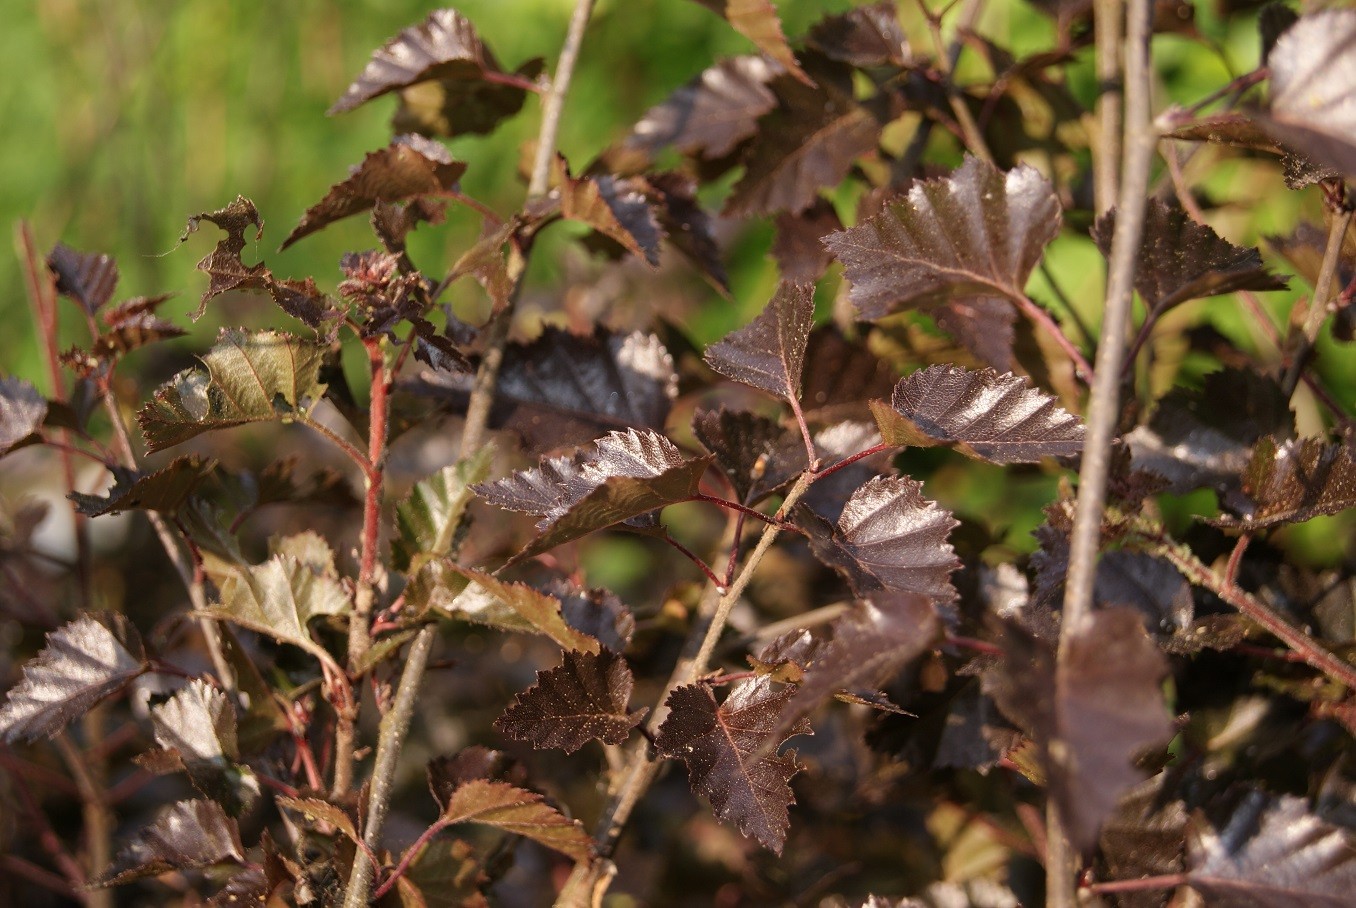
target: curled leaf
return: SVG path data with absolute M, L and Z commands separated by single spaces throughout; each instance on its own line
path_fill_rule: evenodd
M 268 331 L 249 334 L 240 329 L 223 329 L 211 351 L 202 358 L 202 367 L 186 369 L 156 390 L 153 399 L 142 408 L 137 418 L 150 451 L 159 451 L 208 431 L 256 422 L 303 417 L 326 390 L 319 377 L 326 346 L 280 332 Z
M 1269 435 L 1258 442 L 1243 478 L 1243 491 L 1253 504 L 1251 511 L 1238 520 L 1225 520 L 1220 522 L 1243 527 L 1250 531 L 1283 523 L 1301 522 L 1321 515 L 1333 514 L 1356 506 L 1356 430 L 1348 429 L 1337 443 L 1327 444 L 1320 438 L 1294 439 L 1282 442 Z
M 922 446 L 949 445 L 971 457 L 999 464 L 1034 462 L 1045 456 L 1074 456 L 1082 451 L 1085 426 L 1079 418 L 1058 406 L 1056 399 L 1028 386 L 1021 377 L 991 370 L 973 371 L 956 366 L 937 365 L 913 373 L 896 384 L 890 408 L 873 401 L 871 405 L 884 440 L 889 444 Z
M 118 692 L 147 669 L 147 664 L 139 636 L 124 615 L 106 612 L 97 616 L 85 615 L 49 634 L 46 647 L 23 668 L 23 678 L 10 690 L 0 713 L 0 737 L 7 743 L 55 735 L 102 700 Z
M 628 704 L 633 682 L 631 671 L 623 657 L 607 649 L 595 654 L 567 651 L 561 666 L 537 673 L 536 684 L 516 697 L 514 703 L 494 722 L 497 728 L 514 739 L 530 742 L 536 748 L 559 748 L 573 753 L 590 740 L 599 739 L 608 744 L 620 744 L 645 714 L 644 709 L 628 713 Z
M 348 179 L 334 185 L 321 201 L 307 210 L 298 224 L 283 242 L 281 249 L 333 222 L 370 209 L 379 202 L 396 202 L 453 190 L 467 166 L 463 163 L 453 160 L 445 146 L 416 134 L 397 135 L 387 147 L 368 154 Z
M 246 865 L 247 859 L 236 822 L 225 814 L 221 807 L 210 800 L 180 801 L 161 811 L 152 824 L 138 832 L 94 885 L 99 886 L 117 885 L 167 872 L 227 865 Z

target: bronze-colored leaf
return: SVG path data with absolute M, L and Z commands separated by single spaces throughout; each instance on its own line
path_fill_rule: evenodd
M 111 299 L 119 277 L 118 268 L 113 258 L 106 254 L 82 253 L 58 242 L 46 259 L 46 263 L 49 270 L 56 276 L 56 290 L 76 301 L 91 316 Z
M 730 411 L 723 408 L 716 411 L 699 411 L 693 419 L 693 432 L 704 446 L 715 455 L 717 463 L 725 473 L 743 504 L 753 505 L 787 485 L 807 467 L 805 447 L 799 436 L 764 417 L 745 411 Z
M 152 824 L 139 831 L 93 884 L 100 887 L 116 885 L 172 871 L 207 868 L 222 865 L 242 866 L 248 863 L 236 822 L 225 814 L 220 806 L 209 800 L 180 801 L 162 810 Z
M 281 248 L 285 249 L 303 237 L 333 222 L 370 209 L 378 202 L 397 202 L 454 190 L 466 167 L 465 163 L 453 160 L 445 146 L 416 134 L 397 135 L 387 147 L 368 154 L 348 179 L 333 185 L 322 200 L 308 209 L 298 224 L 283 242 Z
M 1243 479 L 1243 492 L 1252 502 L 1253 508 L 1237 520 L 1226 519 L 1221 522 L 1251 531 L 1280 524 L 1300 522 L 1322 515 L 1333 514 L 1356 506 L 1356 430 L 1348 428 L 1339 441 L 1330 444 L 1316 437 L 1283 441 L 1269 436 L 1257 442 Z
M 777 12 L 771 0 L 694 0 L 728 21 L 733 28 L 751 41 L 762 51 L 801 81 L 809 83 L 809 79 L 801 69 L 785 38 Z
M 723 158 L 756 132 L 758 119 L 777 105 L 777 98 L 767 85 L 780 69 L 763 57 L 745 56 L 726 60 L 708 69 L 661 104 L 649 110 L 635 126 L 623 145 L 626 150 L 642 152 L 651 157 L 664 147 L 673 146 L 683 153 L 711 159 Z
M 32 384 L 17 377 L 6 377 L 0 380 L 0 455 L 4 454 L 39 430 L 48 411 L 48 402 Z
M 444 795 L 442 786 L 433 786 L 442 808 L 440 822 L 447 825 L 469 822 L 492 826 L 507 832 L 530 838 L 579 862 L 589 860 L 593 852 L 593 840 L 577 820 L 569 820 L 546 802 L 542 795 L 504 782 L 485 779 L 472 779 L 457 785 Z
M 80 513 L 92 517 L 132 510 L 145 510 L 171 514 L 181 507 L 205 478 L 214 471 L 217 461 L 195 455 L 177 458 L 160 470 L 143 474 L 117 467 L 113 471 L 116 482 L 105 497 L 74 492 L 69 495 Z
M 708 347 L 704 357 L 707 364 L 721 374 L 769 393 L 789 402 L 798 402 L 805 354 L 814 315 L 814 285 L 782 282 L 762 313 L 747 325 Z
M 514 702 L 494 723 L 498 729 L 513 738 L 531 743 L 534 748 L 559 748 L 573 753 L 590 740 L 599 739 L 608 744 L 621 744 L 646 713 L 644 709 L 628 713 L 628 704 L 633 682 L 631 671 L 623 657 L 609 650 L 594 654 L 568 650 L 560 667 L 538 672 L 535 685 L 518 695 Z
M 903 67 L 911 57 L 905 34 L 899 22 L 897 7 L 892 0 L 883 0 L 871 5 L 854 8 L 842 14 L 825 17 L 812 28 L 806 39 L 808 46 L 831 58 L 859 67 L 888 66 Z

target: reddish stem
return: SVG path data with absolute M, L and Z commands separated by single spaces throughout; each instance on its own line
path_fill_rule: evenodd
M 662 539 L 672 547 L 683 555 L 699 568 L 712 584 L 719 588 L 724 590 L 724 585 L 707 564 L 700 558 L 666 532 Z
M 1089 884 L 1084 888 L 1088 891 L 1095 894 L 1133 892 L 1162 889 L 1170 889 L 1190 884 L 1190 876 L 1186 874 L 1172 874 L 1168 875 L 1153 876 L 1130 880 L 1123 880 Z
M 1249 534 L 1243 533 L 1239 537 L 1227 563 L 1222 580 L 1226 586 L 1235 587 L 1238 574 L 1243 556 L 1247 549 L 1251 539 Z
M 1073 362 L 1081 378 L 1086 384 L 1091 385 L 1094 379 L 1094 371 L 1091 364 L 1054 319 L 1052 315 L 1024 294 L 1019 294 L 1014 297 L 1010 297 L 1027 318 L 1038 326 L 1044 328 Z
M 863 459 L 882 453 L 898 446 L 885 443 L 881 443 L 850 456 L 829 467 L 818 470 L 815 474 L 816 481 L 832 474 Z
M 947 635 L 945 639 L 946 643 L 965 649 L 988 655 L 1002 656 L 1003 650 L 998 646 L 989 642 L 970 637 L 953 635 Z
M 422 850 L 437 833 L 451 824 L 439 819 L 431 825 L 421 834 L 419 838 L 406 849 L 397 865 L 390 873 L 383 882 L 373 893 L 373 900 L 378 901 L 395 885 L 398 880 L 407 870 L 409 866 Z

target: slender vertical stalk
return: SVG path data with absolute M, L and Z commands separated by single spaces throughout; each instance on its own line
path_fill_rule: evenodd
M 1096 71 L 1099 89 L 1094 111 L 1096 126 L 1096 143 L 1093 155 L 1093 169 L 1095 212 L 1099 216 L 1115 205 L 1118 194 L 1121 130 L 1122 82 L 1121 57 L 1124 11 L 1124 0 L 1094 0 L 1094 15 Z
M 1128 7 L 1128 32 L 1126 44 L 1126 101 L 1124 123 L 1124 153 L 1116 223 L 1110 260 L 1105 309 L 1098 347 L 1095 378 L 1088 407 L 1088 430 L 1082 460 L 1060 633 L 1058 671 L 1062 671 L 1070 646 L 1089 626 L 1111 445 L 1119 417 L 1121 372 L 1132 300 L 1134 270 L 1141 239 L 1151 163 L 1158 136 L 1151 120 L 1150 75 L 1152 8 L 1149 0 L 1131 0 Z M 1077 860 L 1063 828 L 1055 799 L 1048 800 L 1047 902 L 1056 908 L 1072 908 L 1075 902 Z
M 101 759 L 93 759 L 74 744 L 66 733 L 61 733 L 55 740 L 56 747 L 77 786 L 82 808 L 82 817 L 87 854 L 86 861 L 92 878 L 103 873 L 112 863 L 112 844 L 113 818 L 108 808 L 105 786 L 105 762 Z M 103 738 L 103 710 L 93 710 L 81 717 L 87 739 L 96 743 Z M 88 908 L 113 908 L 112 892 L 106 889 L 89 891 L 85 901 Z
M 394 706 L 382 720 L 370 788 L 364 839 L 374 851 L 379 840 L 392 793 L 395 772 L 436 634 L 436 626 L 429 624 L 418 632 L 406 658 Z M 490 321 L 485 351 L 473 387 L 460 449 L 463 457 L 473 454 L 481 448 L 515 304 L 525 279 L 528 249 L 515 246 L 509 265 L 515 286 L 508 306 Z M 532 199 L 546 193 L 550 161 L 555 152 L 561 112 L 593 6 L 593 0 L 578 0 L 574 9 L 552 83 L 545 98 L 528 198 Z M 344 908 L 360 908 L 368 903 L 373 881 L 373 868 L 368 861 L 355 860 L 345 893 Z
M 1344 240 L 1353 220 L 1353 209 L 1345 206 L 1334 216 L 1318 277 L 1300 334 L 1292 345 L 1290 360 L 1282 382 L 1282 390 L 1287 399 L 1292 395 L 1303 373 L 1328 311 Z

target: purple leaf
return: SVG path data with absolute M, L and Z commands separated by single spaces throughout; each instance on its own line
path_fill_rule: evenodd
M 631 671 L 623 657 L 607 649 L 597 654 L 567 651 L 561 666 L 538 673 L 536 684 L 519 695 L 495 723 L 498 729 L 512 738 L 530 742 L 535 749 L 558 748 L 573 753 L 590 740 L 599 739 L 608 744 L 621 744 L 646 713 L 644 709 L 627 712 L 633 681 Z
M 804 506 L 796 509 L 796 519 L 809 535 L 810 546 L 820 560 L 842 572 L 860 596 L 878 590 L 916 593 L 945 603 L 957 597 L 948 577 L 961 565 L 946 537 L 958 523 L 949 512 L 921 496 L 921 483 L 902 477 L 875 477 L 853 493 L 835 527 Z
M 672 146 L 687 154 L 699 154 L 708 159 L 724 158 L 741 142 L 756 133 L 758 118 L 775 107 L 777 101 L 768 84 L 780 69 L 763 57 L 745 56 L 724 61 L 708 69 L 661 104 L 649 110 L 635 126 L 623 146 L 625 150 L 640 151 L 651 157 L 664 147 Z
M 1356 176 L 1356 10 L 1330 10 L 1304 16 L 1279 37 L 1268 59 L 1271 78 L 1271 95 L 1268 113 L 1260 120 L 1267 130 L 1319 163 L 1328 165 L 1348 176 Z
M 47 635 L 47 645 L 35 658 L 24 665 L 22 679 L 9 692 L 4 706 L 0 708 L 0 737 L 7 743 L 55 735 L 102 700 L 118 692 L 147 669 L 147 663 L 139 637 L 129 621 L 120 614 L 105 612 L 97 616 L 85 615 Z
M 782 280 L 800 283 L 817 281 L 825 272 L 833 258 L 821 241 L 823 237 L 840 230 L 843 226 L 832 204 L 827 199 L 819 198 L 808 208 L 796 214 L 784 212 L 775 218 L 776 236 L 771 254 L 779 266 Z
M 838 186 L 858 158 L 876 150 L 882 126 L 872 113 L 854 99 L 851 68 L 825 59 L 813 72 L 818 85 L 807 84 L 797 73 L 777 76 L 770 84 L 779 105 L 759 120 L 756 133 L 741 157 L 745 173 L 734 186 L 725 206 L 725 215 L 745 216 L 786 211 L 797 213 L 813 205 L 822 188 Z
M 121 468 L 114 468 L 115 484 L 106 496 L 89 495 L 74 492 L 69 495 L 80 513 L 91 517 L 118 513 L 129 510 L 142 510 L 171 513 L 179 509 L 203 480 L 215 470 L 217 462 L 212 459 L 205 460 L 196 454 L 177 458 L 161 469 L 151 473 L 141 474 Z
M 537 468 L 517 472 L 503 479 L 474 487 L 479 494 L 496 507 L 539 515 L 538 536 L 512 559 L 518 561 L 604 528 L 690 498 L 697 492 L 698 483 L 713 457 L 686 459 L 670 441 L 653 431 L 612 432 L 571 457 L 543 458 Z
M 752 506 L 785 486 L 806 468 L 805 446 L 799 437 L 768 419 L 746 411 L 729 411 L 722 407 L 718 411 L 699 411 L 693 421 L 693 430 L 699 441 L 715 455 L 717 463 L 729 479 L 741 503 Z
M 790 402 L 797 402 L 800 395 L 802 370 L 814 312 L 814 285 L 783 282 L 762 313 L 747 325 L 706 348 L 705 360 L 710 367 L 727 377 L 765 391 Z
M 654 211 L 642 187 L 608 174 L 577 179 L 571 176 L 562 157 L 556 156 L 554 173 L 563 217 L 585 224 L 614 241 L 630 252 L 644 259 L 652 266 L 658 267 L 661 231 Z
M 1254 507 L 1237 520 L 1226 519 L 1220 522 L 1251 531 L 1283 523 L 1301 522 L 1317 516 L 1333 514 L 1356 506 L 1356 430 L 1348 428 L 1338 442 L 1328 445 L 1323 439 L 1312 437 L 1281 442 L 1269 435 L 1258 442 L 1243 478 L 1243 491 Z
M 635 618 L 625 604 L 614 593 L 602 588 L 583 588 L 564 577 L 554 579 L 543 586 L 542 591 L 548 595 L 560 600 L 562 616 L 570 627 L 599 641 L 604 648 L 617 652 L 623 652 L 635 631 Z
M 1356 844 L 1349 830 L 1332 825 L 1313 813 L 1304 799 L 1285 795 L 1272 796 L 1257 790 L 1246 795 L 1223 824 L 1213 826 L 1198 822 L 1188 836 L 1188 880 L 1211 904 L 1228 908 L 1341 908 L 1350 904 L 1356 885 Z
M 0 455 L 6 453 L 20 442 L 37 432 L 47 414 L 48 402 L 32 384 L 17 377 L 0 378 Z
M 94 885 L 99 886 L 116 885 L 168 872 L 225 865 L 245 865 L 247 860 L 236 822 L 225 814 L 221 807 L 211 801 L 195 800 L 179 802 L 161 811 L 153 823 L 136 834 Z
M 1092 613 L 1087 630 L 1072 637 L 1062 664 L 1056 669 L 1054 645 L 1009 624 L 1003 647 L 1006 656 L 996 676 L 991 678 L 991 693 L 1004 711 L 1034 736 L 1040 747 L 1051 791 L 1075 848 L 1086 850 L 1096 843 L 1100 827 L 1122 794 L 1144 776 L 1131 762 L 1140 751 L 1166 742 L 1173 731 L 1163 700 L 1162 681 L 1168 669 L 1164 658 L 1144 630 L 1140 613 L 1128 608 L 1111 608 Z
M 832 58 L 860 68 L 878 66 L 903 66 L 909 61 L 910 55 L 906 36 L 901 28 L 895 3 L 885 0 L 869 6 L 858 7 L 840 15 L 825 17 L 813 27 L 806 39 L 808 46 Z
M 59 242 L 46 259 L 47 267 L 56 276 L 56 290 L 76 301 L 91 316 L 111 299 L 119 278 L 118 267 L 111 255 L 79 252 Z
M 1034 462 L 1045 456 L 1074 456 L 1083 450 L 1084 425 L 1079 418 L 1058 406 L 1056 399 L 1028 386 L 1021 377 L 987 370 L 975 372 L 956 366 L 934 366 L 910 374 L 896 385 L 890 408 L 873 400 L 872 405 L 883 438 L 888 444 L 915 446 L 948 445 L 973 458 L 1000 464 Z
M 333 222 L 370 209 L 379 202 L 407 201 L 424 195 L 434 195 L 453 190 L 467 166 L 453 159 L 444 146 L 417 134 L 397 135 L 386 148 L 367 154 L 362 163 L 356 167 L 349 178 L 332 186 L 324 198 L 306 211 L 298 224 L 283 242 L 281 249 L 285 249 L 303 237 Z
M 669 712 L 656 737 L 655 746 L 663 756 L 682 760 L 687 766 L 692 790 L 709 799 L 718 820 L 734 823 L 740 831 L 779 855 L 789 827 L 788 806 L 795 801 L 788 783 L 799 769 L 794 753 L 755 755 L 763 748 L 773 752 L 790 735 L 811 733 L 807 722 L 795 722 L 774 740 L 770 734 L 780 721 L 781 712 L 795 694 L 794 689 L 777 685 L 764 676 L 739 683 L 719 705 L 709 685 L 693 684 L 676 688 L 665 702 Z
M 1189 300 L 1244 290 L 1264 291 L 1287 289 L 1287 282 L 1266 269 L 1256 248 L 1235 246 L 1222 238 L 1207 225 L 1197 223 L 1178 205 L 1151 199 L 1148 205 L 1141 244 L 1134 273 L 1135 288 L 1153 312 L 1158 314 Z M 1093 230 L 1093 238 L 1105 257 L 1109 256 L 1116 215 L 1114 208 L 1099 218 Z
M 1022 297 L 1028 276 L 1040 260 L 1044 247 L 1060 232 L 1061 210 L 1053 188 L 1035 169 L 1024 165 L 1005 173 L 977 158 L 971 157 L 949 178 L 914 183 L 906 197 L 889 203 L 884 211 L 851 228 L 831 235 L 824 242 L 844 266 L 852 287 L 849 297 L 865 320 L 876 320 L 901 310 L 943 301 L 955 295 L 1000 295 L 1012 300 Z

